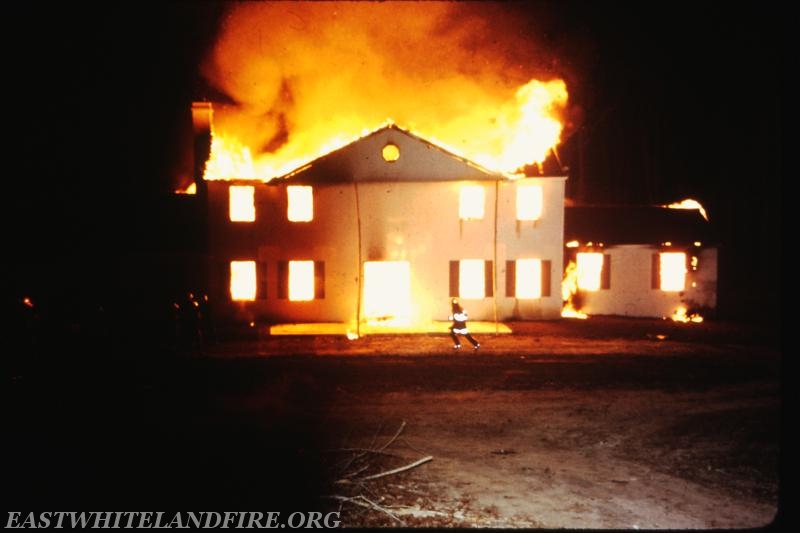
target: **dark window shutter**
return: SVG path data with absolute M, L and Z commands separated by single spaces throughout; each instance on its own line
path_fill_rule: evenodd
M 287 261 L 279 261 L 277 264 L 277 297 L 280 299 L 287 299 L 288 297 L 289 274 L 288 263 Z
M 449 297 L 459 297 L 459 287 L 460 265 L 459 261 L 449 261 Z
M 228 301 L 232 301 L 231 290 L 232 268 L 230 262 L 218 262 L 218 273 L 216 279 L 221 280 L 221 286 L 224 292 L 225 297 Z
M 541 289 L 542 297 L 551 297 L 551 278 L 552 260 L 541 260 Z
M 660 289 L 661 284 L 660 277 L 660 255 L 661 254 L 657 253 L 652 254 L 651 269 L 651 289 Z
M 610 276 L 611 262 L 611 258 L 609 254 L 603 254 L 603 257 L 601 273 L 601 282 L 600 289 L 610 289 Z
M 512 260 L 506 260 L 506 273 L 505 277 L 506 283 L 506 297 L 516 297 L 516 262 Z
M 485 263 L 484 271 L 485 277 L 485 297 L 493 297 L 494 282 L 493 261 L 487 260 Z
M 267 298 L 267 266 L 266 262 L 259 261 L 257 264 L 258 269 L 257 274 L 257 299 L 263 300 Z
M 314 278 L 315 290 L 315 299 L 325 299 L 325 263 L 322 261 L 314 261 L 314 272 L 315 280 Z

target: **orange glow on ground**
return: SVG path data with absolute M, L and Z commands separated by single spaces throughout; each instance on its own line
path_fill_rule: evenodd
M 269 335 L 341 335 L 352 341 L 371 334 L 437 334 L 446 335 L 451 322 L 437 321 L 422 322 L 403 326 L 362 324 L 360 335 L 355 332 L 353 324 L 343 323 L 291 323 L 274 325 L 269 327 Z M 484 321 L 477 321 L 471 320 L 468 325 L 472 334 L 509 334 L 513 331 L 507 324 Z
M 660 290 L 667 292 L 675 292 L 684 291 L 687 271 L 686 264 L 686 254 L 681 252 L 660 253 Z
M 237 301 L 253 301 L 256 297 L 256 266 L 255 261 L 231 261 L 230 266 L 230 292 L 232 300 Z
M 577 285 L 581 290 L 592 291 L 598 291 L 601 287 L 601 278 L 603 262 L 603 253 L 593 253 L 583 252 L 577 254 Z

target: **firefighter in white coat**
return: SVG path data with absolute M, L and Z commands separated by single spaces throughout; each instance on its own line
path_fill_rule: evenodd
M 448 319 L 452 321 L 450 329 L 451 338 L 453 339 L 454 349 L 460 349 L 461 345 L 459 335 L 463 336 L 472 344 L 474 349 L 476 350 L 481 346 L 470 334 L 466 324 L 468 320 L 468 313 L 462 308 L 457 299 L 452 299 L 452 312 Z

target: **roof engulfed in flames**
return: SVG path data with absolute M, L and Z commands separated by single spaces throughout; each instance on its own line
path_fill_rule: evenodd
M 533 57 L 538 49 L 510 11 L 495 3 L 411 2 L 271 2 L 234 4 L 204 70 L 205 77 L 235 103 L 214 107 L 212 151 L 205 172 L 205 179 L 247 178 L 268 181 L 341 147 L 389 123 L 395 123 L 452 152 L 498 172 L 512 173 L 524 166 L 542 162 L 560 139 L 567 98 L 566 83 L 549 75 L 545 81 L 535 79 L 545 59 Z

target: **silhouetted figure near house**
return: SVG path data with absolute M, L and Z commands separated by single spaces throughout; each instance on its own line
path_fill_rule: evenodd
M 462 308 L 457 299 L 451 299 L 452 309 L 450 317 L 449 318 L 452 322 L 450 329 L 451 338 L 453 339 L 454 349 L 460 349 L 461 345 L 459 335 L 463 336 L 472 344 L 474 349 L 476 350 L 481 346 L 470 334 L 466 324 L 469 318 L 467 312 Z
M 217 336 L 216 329 L 209 306 L 209 298 L 207 294 L 203 293 L 200 297 L 197 298 L 200 327 L 200 331 L 203 344 L 215 344 L 217 340 Z
M 188 292 L 181 301 L 174 304 L 176 312 L 176 320 L 178 343 L 178 349 L 190 353 L 194 353 L 201 349 L 203 345 L 203 333 L 201 327 L 201 321 L 200 304 L 198 300 L 192 292 Z

